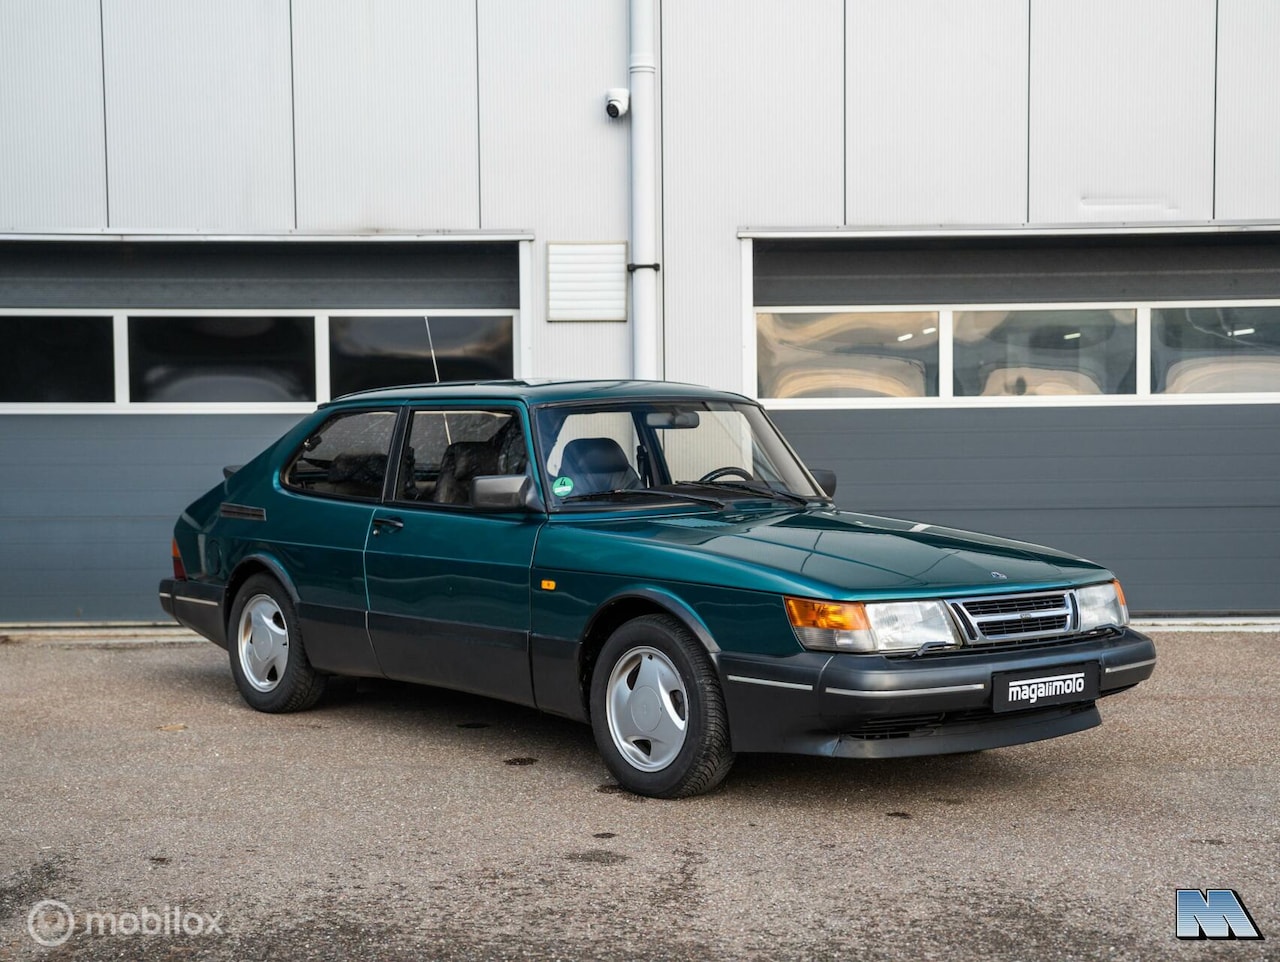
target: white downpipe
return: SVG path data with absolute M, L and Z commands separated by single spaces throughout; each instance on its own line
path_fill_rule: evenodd
M 659 380 L 662 376 L 658 315 L 657 174 L 657 121 L 656 0 L 630 0 L 630 57 L 629 61 L 631 148 L 631 260 L 633 376 L 638 379 Z

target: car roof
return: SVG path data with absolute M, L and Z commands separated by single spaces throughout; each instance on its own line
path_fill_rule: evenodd
M 450 400 L 515 400 L 534 405 L 581 401 L 599 401 L 666 398 L 742 401 L 746 399 L 739 395 L 698 385 L 661 381 L 615 380 L 587 380 L 565 381 L 512 379 L 508 380 L 464 381 L 390 387 L 346 395 L 328 403 L 429 401 Z

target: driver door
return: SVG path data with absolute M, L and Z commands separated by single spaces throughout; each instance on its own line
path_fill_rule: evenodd
M 542 516 L 523 511 L 481 512 L 470 507 L 470 485 L 476 476 L 525 473 L 530 451 L 521 407 L 493 405 L 483 408 L 418 408 L 411 411 L 393 498 L 373 512 L 366 542 L 365 561 L 370 637 L 384 671 L 390 677 L 478 693 L 528 705 L 534 704 L 528 654 L 530 622 L 530 567 Z

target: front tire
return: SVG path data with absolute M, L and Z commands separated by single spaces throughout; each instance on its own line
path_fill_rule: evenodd
M 256 710 L 272 713 L 300 711 L 314 706 L 325 693 L 326 677 L 312 668 L 306 653 L 295 608 L 288 594 L 274 577 L 259 573 L 249 578 L 238 592 L 231 616 L 228 648 L 232 674 L 243 699 Z
M 647 615 L 625 623 L 611 635 L 600 654 L 593 672 L 590 697 L 592 726 L 601 755 L 619 784 L 637 794 L 660 798 L 688 797 L 710 791 L 726 777 L 734 759 L 730 744 L 727 714 L 715 670 L 701 645 L 679 621 L 668 615 Z

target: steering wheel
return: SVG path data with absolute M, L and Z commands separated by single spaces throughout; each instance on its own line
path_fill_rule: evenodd
M 730 465 L 717 468 L 710 471 L 698 479 L 698 483 L 703 483 L 712 481 L 728 475 L 732 475 L 736 474 L 744 480 L 750 481 L 754 479 L 751 473 L 744 468 Z

